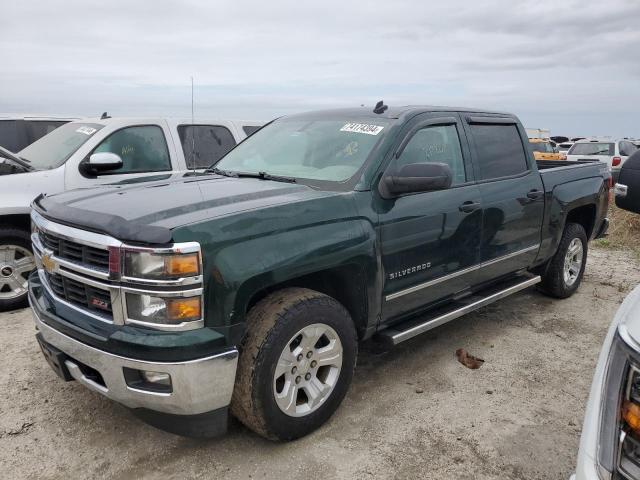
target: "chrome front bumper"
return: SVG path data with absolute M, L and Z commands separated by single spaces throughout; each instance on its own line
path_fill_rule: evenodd
M 46 342 L 71 357 L 64 362 L 73 378 L 88 388 L 130 408 L 141 408 L 164 413 L 179 415 L 196 415 L 229 406 L 234 385 L 238 353 L 236 348 L 213 356 L 189 361 L 170 363 L 141 361 L 111 354 L 84 344 L 61 333 L 43 322 L 32 303 L 31 308 L 36 326 Z M 123 371 L 123 366 L 134 369 L 168 373 L 171 377 L 172 393 L 162 393 L 132 388 L 126 383 Z M 84 375 L 74 360 L 99 372 L 104 381 L 104 385 L 99 384 Z

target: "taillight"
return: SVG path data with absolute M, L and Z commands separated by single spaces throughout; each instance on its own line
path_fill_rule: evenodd
M 614 167 L 620 165 L 622 161 L 621 157 L 613 157 L 612 160 L 612 166 Z

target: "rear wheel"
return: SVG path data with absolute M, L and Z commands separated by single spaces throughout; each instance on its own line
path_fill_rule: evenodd
M 291 440 L 308 434 L 326 422 L 339 406 L 347 391 L 353 375 L 357 353 L 357 338 L 353 322 L 344 307 L 334 299 L 318 292 L 300 288 L 288 288 L 270 295 L 258 303 L 248 314 L 248 331 L 241 348 L 231 409 L 232 413 L 247 426 L 264 437 L 276 440 Z
M 0 228 L 0 311 L 10 310 L 25 307 L 27 303 L 28 276 L 35 268 L 35 262 L 31 247 L 30 237 L 27 231 L 11 228 Z
M 566 226 L 557 250 L 555 254 L 552 258 L 543 276 L 541 286 L 543 291 L 548 294 L 557 298 L 566 298 L 572 295 L 578 288 L 581 282 L 585 269 L 588 249 L 587 236 L 583 226 L 575 223 L 569 223 Z

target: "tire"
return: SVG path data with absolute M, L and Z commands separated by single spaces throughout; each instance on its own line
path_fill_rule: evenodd
M 325 423 L 337 409 L 345 396 L 352 380 L 357 354 L 357 335 L 352 319 L 344 307 L 333 298 L 312 290 L 301 288 L 286 288 L 268 296 L 256 304 L 249 312 L 247 318 L 247 332 L 240 347 L 236 381 L 231 403 L 231 413 L 250 429 L 267 439 L 285 441 L 305 436 Z M 286 412 L 283 408 L 287 397 L 295 400 Z M 307 392 L 315 391 L 319 400 L 313 401 Z M 336 366 L 339 353 L 341 353 L 341 366 Z M 314 344 L 310 343 L 316 335 L 320 339 Z M 320 360 L 313 369 L 314 357 Z M 313 356 L 307 358 L 309 350 Z M 300 382 L 297 387 L 296 376 Z
M 567 298 L 574 294 L 578 288 L 582 280 L 586 264 L 588 249 L 587 235 L 583 226 L 575 223 L 568 223 L 565 228 L 556 252 L 550 261 L 542 277 L 541 288 L 544 293 L 557 298 Z M 579 251 L 580 256 L 579 261 L 575 255 L 568 252 L 571 248 L 573 253 Z M 572 264 L 571 273 L 567 274 L 568 264 Z M 567 260 L 570 255 L 573 261 Z
M 15 228 L 0 227 L 0 311 L 6 311 L 26 307 L 28 303 L 27 277 L 35 268 L 35 261 L 33 256 L 29 232 Z

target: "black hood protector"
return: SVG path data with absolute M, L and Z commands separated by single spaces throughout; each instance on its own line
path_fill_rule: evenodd
M 40 214 L 47 219 L 73 227 L 109 235 L 121 241 L 130 243 L 164 245 L 170 244 L 172 240 L 172 234 L 170 229 L 163 227 L 142 224 L 127 220 L 120 216 L 106 213 L 91 211 L 68 206 L 56 202 L 50 198 L 41 194 L 34 200 L 32 207 Z

